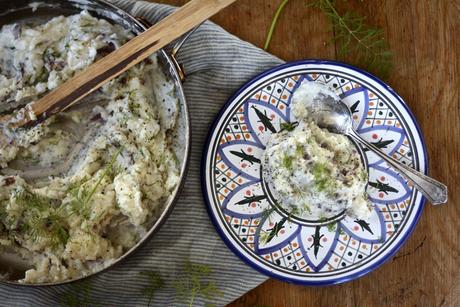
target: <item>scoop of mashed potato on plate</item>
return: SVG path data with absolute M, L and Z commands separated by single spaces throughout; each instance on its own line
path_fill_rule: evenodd
M 263 158 L 263 175 L 277 201 L 287 212 L 308 220 L 314 220 L 327 219 L 345 213 L 356 218 L 366 218 L 371 210 L 371 205 L 367 198 L 366 187 L 368 180 L 368 174 L 362 163 L 360 155 L 356 147 L 346 136 L 332 133 L 324 129 L 319 128 L 309 117 L 309 109 L 319 106 L 321 94 L 339 98 L 326 86 L 313 82 L 304 82 L 294 94 L 291 104 L 292 115 L 298 121 L 294 124 L 286 125 L 285 129 L 273 135 L 267 145 Z

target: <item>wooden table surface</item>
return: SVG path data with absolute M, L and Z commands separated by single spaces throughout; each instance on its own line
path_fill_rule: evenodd
M 445 306 L 460 306 L 460 174 L 460 41 L 457 36 L 460 31 L 460 0 L 350 0 L 345 2 L 338 1 L 341 9 L 348 7 L 368 17 L 368 23 L 382 27 L 394 56 L 395 67 L 387 81 L 407 102 L 422 128 L 428 149 L 430 174 L 449 186 L 449 204 L 437 207 L 427 205 L 421 219 L 412 236 L 395 257 L 375 271 L 360 279 L 338 286 L 320 288 L 297 286 L 274 280 L 270 280 L 234 302 L 230 306 Z M 328 21 L 321 12 L 306 6 L 307 0 L 291 0 L 282 15 L 274 36 L 269 52 L 287 61 L 313 58 L 336 59 L 336 52 L 334 44 L 325 44 L 333 35 Z M 263 45 L 274 11 L 281 0 L 240 0 L 212 19 L 230 32 L 259 47 Z M 164 0 L 160 2 L 181 6 L 187 0 Z

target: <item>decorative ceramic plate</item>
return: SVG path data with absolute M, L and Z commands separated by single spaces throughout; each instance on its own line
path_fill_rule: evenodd
M 423 209 L 424 199 L 407 181 L 374 154 L 364 149 L 360 150 L 369 173 L 367 192 L 375 207 L 369 220 L 359 220 L 348 217 L 327 221 L 307 221 L 295 216 L 290 216 L 280 207 L 262 178 L 261 159 L 266 144 L 272 134 L 280 130 L 280 124 L 290 121 L 290 99 L 302 81 L 308 80 L 325 84 L 335 90 L 352 111 L 354 128 L 360 135 L 403 163 L 425 172 L 427 167 L 426 151 L 421 133 L 413 116 L 404 102 L 394 91 L 381 81 L 369 74 L 344 64 L 326 61 L 302 61 L 283 65 L 262 74 L 247 84 L 226 104 L 213 125 L 204 154 L 202 169 L 203 189 L 209 213 L 216 228 L 227 245 L 239 256 L 256 269 L 273 277 L 292 282 L 309 285 L 323 285 L 340 283 L 354 279 L 371 271 L 393 256 L 412 232 Z

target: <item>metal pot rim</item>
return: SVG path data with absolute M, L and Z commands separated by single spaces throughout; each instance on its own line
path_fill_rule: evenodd
M 185 143 L 183 154 L 183 158 L 180 173 L 180 178 L 179 183 L 165 204 L 162 212 L 145 236 L 121 256 L 108 266 L 94 273 L 76 278 L 58 282 L 48 283 L 39 283 L 35 284 L 29 283 L 20 283 L 16 281 L 0 281 L 0 283 L 23 287 L 49 287 L 58 286 L 71 283 L 92 277 L 113 268 L 130 256 L 152 237 L 163 225 L 171 214 L 177 202 L 184 185 L 189 165 L 191 137 L 191 126 L 189 110 L 182 83 L 184 81 L 185 75 L 181 67 L 175 58 L 177 52 L 189 35 L 186 35 L 173 49 L 171 55 L 167 53 L 163 48 L 159 52 L 166 62 L 169 72 L 166 72 L 175 84 L 177 97 L 179 101 L 181 110 L 183 111 Z M 148 27 L 143 19 L 135 17 L 129 13 L 113 4 L 104 0 L 67 0 L 65 1 L 84 4 L 97 4 L 110 10 L 114 13 L 118 13 L 122 12 L 128 23 L 135 24 L 141 31 L 145 31 Z M 17 10 L 11 10 L 0 15 L 5 15 Z M 140 32 L 132 29 L 137 36 Z

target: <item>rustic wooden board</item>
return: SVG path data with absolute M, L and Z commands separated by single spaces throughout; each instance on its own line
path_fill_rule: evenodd
M 387 81 L 407 102 L 421 125 L 427 144 L 430 161 L 430 174 L 448 185 L 450 189 L 448 205 L 437 207 L 427 206 L 415 231 L 407 243 L 394 258 L 372 273 L 358 280 L 338 286 L 322 288 L 296 286 L 271 279 L 233 303 L 232 307 L 249 306 L 460 306 L 460 171 L 460 42 L 456 32 L 460 31 L 460 0 L 421 1 L 417 0 L 349 0 L 340 4 L 341 8 L 349 7 L 368 17 L 369 23 L 382 27 L 395 57 L 395 67 Z M 327 21 L 321 13 L 305 6 L 308 0 L 291 0 L 281 18 L 269 52 L 287 61 L 297 59 L 316 58 L 335 59 L 335 46 L 326 43 L 333 34 Z M 258 46 L 262 46 L 274 11 L 281 0 L 241 0 L 212 19 L 233 34 Z M 164 0 L 160 2 L 181 6 L 187 0 Z

